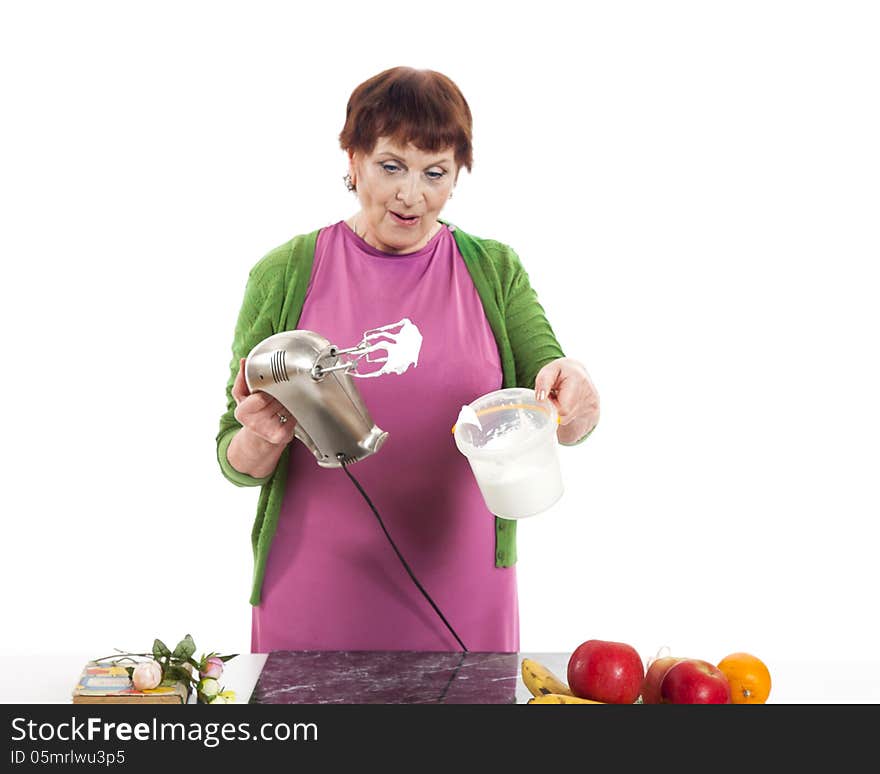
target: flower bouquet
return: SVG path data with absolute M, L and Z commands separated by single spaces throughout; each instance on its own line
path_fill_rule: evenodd
M 212 704 L 235 703 L 235 691 L 222 688 L 219 680 L 223 673 L 225 663 L 239 654 L 222 655 L 216 652 L 203 653 L 198 659 L 194 658 L 196 647 L 191 635 L 187 634 L 171 651 L 160 639 L 155 639 L 151 653 L 125 653 L 120 651 L 116 655 L 95 659 L 92 663 L 97 664 L 108 663 L 112 666 L 125 670 L 134 690 L 141 692 L 153 691 L 164 685 L 179 683 L 195 690 L 197 703 Z

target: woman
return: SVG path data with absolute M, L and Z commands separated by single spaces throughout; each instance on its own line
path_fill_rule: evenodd
M 520 646 L 515 564 L 515 522 L 497 518 L 487 510 L 468 463 L 455 446 L 449 430 L 463 404 L 501 387 L 525 386 L 554 401 L 559 412 L 558 442 L 571 445 L 586 438 L 599 420 L 598 396 L 582 364 L 564 356 L 515 252 L 502 243 L 472 236 L 439 218 L 463 168 L 472 169 L 471 112 L 454 82 L 435 71 L 398 67 L 381 72 L 353 90 L 339 141 L 349 158 L 348 188 L 356 193 L 361 208 L 349 218 L 295 238 L 268 253 L 251 270 L 235 332 L 226 408 L 217 437 L 218 461 L 225 476 L 239 486 L 261 486 L 253 533 L 252 650 L 455 650 L 517 652 Z M 342 347 L 358 343 L 365 331 L 406 318 L 414 321 L 424 337 L 417 367 L 403 373 L 358 381 L 359 391 L 377 426 L 390 433 L 381 450 L 356 464 L 357 479 L 373 502 L 396 546 L 449 625 L 444 623 L 409 576 L 359 492 L 339 469 L 322 469 L 302 442 L 292 442 L 296 418 L 266 392 L 248 392 L 242 369 L 249 350 L 272 333 L 298 328 L 314 331 Z

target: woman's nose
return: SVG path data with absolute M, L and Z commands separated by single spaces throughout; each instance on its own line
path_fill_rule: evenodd
M 411 206 L 417 203 L 421 195 L 421 192 L 418 177 L 415 175 L 407 175 L 401 182 L 400 186 L 396 195 L 396 198 L 408 206 Z

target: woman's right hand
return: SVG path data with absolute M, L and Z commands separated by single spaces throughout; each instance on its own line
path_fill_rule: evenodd
M 232 388 L 232 395 L 237 405 L 234 412 L 235 419 L 250 433 L 270 444 L 283 447 L 293 440 L 296 421 L 289 411 L 276 399 L 267 393 L 262 391 L 250 392 L 244 376 L 246 358 L 241 358 L 239 369 Z

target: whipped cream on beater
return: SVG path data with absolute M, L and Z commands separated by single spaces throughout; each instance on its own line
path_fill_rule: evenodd
M 367 345 L 363 352 L 365 362 L 383 364 L 379 369 L 365 373 L 354 370 L 350 372 L 352 377 L 369 378 L 391 373 L 402 374 L 411 366 L 417 366 L 423 337 L 416 324 L 407 317 L 395 323 L 375 328 L 364 333 L 363 342 Z M 370 356 L 383 351 L 384 357 Z

